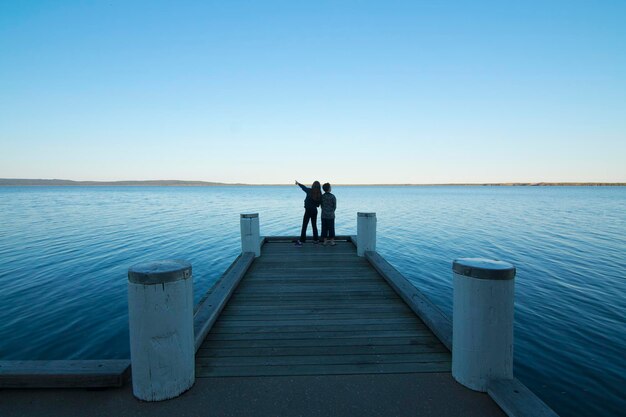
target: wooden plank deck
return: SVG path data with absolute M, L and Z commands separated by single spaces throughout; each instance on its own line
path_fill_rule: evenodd
M 196 377 L 328 375 L 441 372 L 450 372 L 451 353 L 424 324 L 366 259 L 358 257 L 354 245 L 349 242 L 339 242 L 333 247 L 309 243 L 299 248 L 290 242 L 269 240 L 263 247 L 262 255 L 254 260 L 199 348 L 196 357 Z
M 0 361 L 0 388 L 73 388 L 77 387 L 90 388 L 121 387 L 130 376 L 130 360 L 60 360 L 34 361 L 17 360 L 15 361 Z

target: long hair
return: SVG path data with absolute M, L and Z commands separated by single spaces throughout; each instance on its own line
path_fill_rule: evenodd
M 321 201 L 321 195 L 322 197 L 321 188 L 319 181 L 314 181 L 311 188 L 312 189 L 311 194 L 311 198 L 315 201 L 317 202 Z

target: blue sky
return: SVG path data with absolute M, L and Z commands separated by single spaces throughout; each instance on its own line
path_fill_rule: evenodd
M 295 179 L 308 183 L 319 178 L 337 183 L 412 183 L 581 181 L 626 181 L 626 1 L 458 1 L 313 2 L 227 1 L 6 1 L 0 1 L 0 178 L 59 178 L 80 180 L 175 179 L 254 183 L 290 183 Z

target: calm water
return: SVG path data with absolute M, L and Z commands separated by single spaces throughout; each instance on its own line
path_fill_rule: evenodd
M 626 296 L 626 187 L 337 187 L 337 234 L 356 234 L 356 211 L 375 211 L 378 218 L 378 250 L 450 316 L 452 312 L 451 260 L 457 257 L 489 257 L 510 261 L 516 265 L 515 375 L 563 416 L 617 416 L 626 409 Z M 139 187 L 0 187 L 0 359 L 128 358 L 129 354 L 126 294 L 126 269 L 137 262 L 166 258 L 183 258 L 193 263 L 196 303 L 239 253 L 239 213 L 259 212 L 262 235 L 298 235 L 304 194 L 294 187 L 213 187 L 209 188 Z

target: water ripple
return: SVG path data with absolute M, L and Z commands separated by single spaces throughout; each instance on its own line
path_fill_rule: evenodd
M 580 415 L 611 416 L 626 410 L 625 374 L 626 289 L 626 188 L 603 187 L 335 187 L 338 203 L 336 226 L 337 234 L 356 234 L 356 211 L 376 211 L 378 220 L 378 251 L 447 313 L 452 314 L 451 260 L 458 257 L 479 256 L 510 261 L 516 265 L 515 374 L 564 417 Z M 213 187 L 209 188 L 111 187 L 0 187 L 0 359 L 125 358 L 129 355 L 126 295 L 126 269 L 135 263 L 163 258 L 189 259 L 194 269 L 194 298 L 197 303 L 239 252 L 239 213 L 259 212 L 262 235 L 299 235 L 303 194 L 295 187 Z

